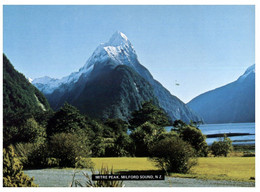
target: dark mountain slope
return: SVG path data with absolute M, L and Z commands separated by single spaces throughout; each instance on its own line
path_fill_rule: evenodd
M 8 116 L 11 116 L 15 114 L 24 113 L 30 113 L 38 111 L 43 111 L 50 110 L 49 104 L 43 94 L 27 80 L 24 75 L 15 70 L 13 66 L 4 54 L 3 56 L 3 106 L 4 120 L 7 120 Z

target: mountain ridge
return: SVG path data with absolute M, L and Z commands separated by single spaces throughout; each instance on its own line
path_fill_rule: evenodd
M 226 123 L 255 122 L 255 64 L 251 66 L 236 80 L 223 86 L 217 88 L 204 93 L 196 97 L 190 101 L 187 105 L 200 115 L 201 115 L 206 123 Z

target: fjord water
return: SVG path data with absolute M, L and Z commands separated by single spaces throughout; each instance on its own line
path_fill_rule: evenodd
M 255 144 L 255 123 L 229 123 L 225 124 L 203 124 L 199 126 L 199 128 L 205 136 L 206 135 L 218 134 L 229 133 L 243 133 L 252 134 L 250 135 L 235 136 L 229 137 L 233 142 L 233 144 L 238 145 L 242 145 L 251 144 L 249 145 Z M 215 141 L 217 141 L 221 138 L 215 137 L 217 138 L 207 138 L 206 140 L 208 144 L 209 145 L 210 145 Z M 165 130 L 170 131 L 172 127 L 170 126 L 169 126 L 165 128 L 167 129 Z

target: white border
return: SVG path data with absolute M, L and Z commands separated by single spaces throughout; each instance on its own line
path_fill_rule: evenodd
M 127 1 L 111 0 L 107 1 L 101 0 L 40 0 L 0 0 L 0 27 L 1 31 L 0 38 L 1 48 L 1 53 L 3 53 L 3 5 L 255 5 L 255 11 L 256 15 L 255 20 L 255 42 L 256 46 L 255 48 L 255 52 L 260 54 L 259 47 L 259 21 L 259 5 L 260 7 L 259 0 L 254 0 L 173 0 L 169 1 L 165 0 L 135 0 Z M 255 191 L 259 189 L 258 177 L 259 175 L 258 156 L 259 152 L 258 141 L 258 131 L 259 127 L 258 123 L 259 111 L 258 105 L 259 106 L 258 98 L 260 97 L 259 90 L 259 85 L 258 68 L 256 64 L 256 131 L 256 184 L 255 188 L 214 188 L 158 188 L 127 188 L 123 189 L 107 188 L 106 189 L 102 188 L 95 189 L 85 188 L 44 188 L 3 188 L 2 185 L 2 140 L 0 143 L 0 147 L 1 157 L 0 162 L 1 166 L 0 173 L 0 191 L 40 191 L 44 191 L 48 190 L 53 191 L 85 191 L 89 190 L 94 191 L 112 191 L 123 190 L 130 191 L 134 190 L 141 191 L 146 190 L 153 191 L 162 190 L 181 191 L 183 192 L 192 190 L 199 191 L 240 191 Z M 2 127 L 2 78 L 1 79 L 1 87 L 0 92 L 1 98 L 0 102 L 1 106 L 0 119 L 1 117 L 1 129 Z M 255 53 L 255 63 L 258 63 L 259 56 Z M 2 76 L 2 55 L 0 61 L 1 61 L 0 76 Z M 2 129 L 0 135 L 2 139 Z

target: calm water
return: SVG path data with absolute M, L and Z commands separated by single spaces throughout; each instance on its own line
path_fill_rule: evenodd
M 165 180 L 155 181 L 157 180 L 151 181 L 124 181 L 125 187 L 253 187 L 256 185 L 252 182 L 248 182 L 226 181 L 205 180 L 191 179 L 167 177 L 166 177 Z M 41 169 L 39 170 L 25 170 L 24 172 L 31 177 L 34 176 L 34 182 L 41 187 L 69 187 L 72 181 L 74 171 L 70 169 Z M 80 181 L 83 185 L 86 180 L 79 172 L 76 176 L 76 180 Z M 85 170 L 84 171 L 91 175 L 91 171 Z
M 227 124 L 204 124 L 199 126 L 199 127 L 204 135 L 214 134 L 227 133 L 244 133 L 255 134 L 255 123 L 231 123 Z M 242 145 L 247 144 L 255 144 L 255 135 L 247 135 L 243 136 L 234 136 L 229 138 L 233 141 L 233 144 L 238 144 Z M 221 138 L 209 138 L 206 140 L 209 145 L 210 145 L 215 141 L 217 141 Z M 170 131 L 172 127 L 168 126 L 170 127 L 166 127 L 166 131 Z

